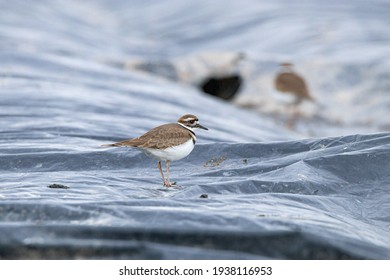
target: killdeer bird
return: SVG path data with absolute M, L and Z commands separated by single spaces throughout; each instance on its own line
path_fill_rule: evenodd
M 205 130 L 209 130 L 198 123 L 198 119 L 195 115 L 187 114 L 179 118 L 176 123 L 172 123 L 166 124 L 156 127 L 139 137 L 111 144 L 103 145 L 107 147 L 110 146 L 118 147 L 127 146 L 139 148 L 141 150 L 146 154 L 155 158 L 158 160 L 157 165 L 162 177 L 164 184 L 164 186 L 169 187 L 173 186 L 174 184 L 170 182 L 169 166 L 171 161 L 179 160 L 189 155 L 195 146 L 196 138 L 194 128 L 200 128 Z M 166 161 L 166 171 L 167 175 L 165 179 L 161 165 L 161 161 Z
M 282 67 L 280 71 L 276 76 L 274 81 L 274 85 L 277 90 L 284 93 L 288 93 L 295 96 L 295 102 L 292 104 L 296 105 L 300 104 L 304 100 L 306 99 L 314 102 L 314 98 L 310 94 L 307 86 L 305 80 L 301 76 L 294 72 L 292 68 L 294 64 L 288 63 L 282 63 L 281 66 Z

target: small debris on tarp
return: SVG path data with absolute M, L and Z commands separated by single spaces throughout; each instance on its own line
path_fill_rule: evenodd
M 201 193 L 200 198 L 208 198 L 208 195 L 206 194 L 202 194 Z
M 220 164 L 226 160 L 227 159 L 223 156 L 222 156 L 219 158 L 214 157 L 209 160 L 204 164 L 202 165 L 205 167 L 215 167 L 220 165 Z
M 65 185 L 59 184 L 52 184 L 48 185 L 48 188 L 59 189 L 68 189 L 69 187 Z

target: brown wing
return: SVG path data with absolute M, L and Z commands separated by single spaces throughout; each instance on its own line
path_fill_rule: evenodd
M 295 93 L 298 97 L 303 98 L 312 99 L 308 91 L 308 89 L 304 79 L 297 74 L 295 73 L 290 72 L 286 73 L 279 73 L 275 79 L 275 88 L 280 91 L 283 92 L 290 92 Z
M 162 149 L 176 145 L 182 144 L 191 139 L 191 135 L 189 131 L 176 123 L 172 123 L 159 126 L 151 130 L 139 137 L 132 139 L 126 140 L 109 145 L 110 146 L 128 146 L 144 148 L 149 148 Z

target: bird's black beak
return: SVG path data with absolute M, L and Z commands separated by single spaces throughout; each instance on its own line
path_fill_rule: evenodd
M 199 124 L 195 124 L 197 125 L 194 127 L 206 130 L 207 130 L 209 129 Z

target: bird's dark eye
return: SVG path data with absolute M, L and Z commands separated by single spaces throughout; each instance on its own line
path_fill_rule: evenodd
M 190 123 L 193 124 L 195 123 L 195 120 L 190 120 Z

